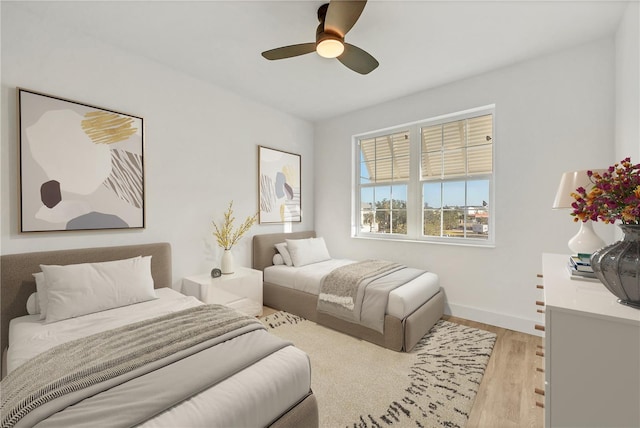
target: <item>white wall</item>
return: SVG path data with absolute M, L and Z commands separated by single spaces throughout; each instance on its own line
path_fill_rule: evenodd
M 640 2 L 630 2 L 626 10 L 616 33 L 616 89 L 615 144 L 616 162 L 628 157 L 635 163 L 640 163 L 640 17 Z M 615 239 L 621 239 L 623 235 L 621 229 L 616 229 Z
M 542 298 L 536 287 L 536 273 L 541 272 L 541 252 L 569 253 L 566 242 L 579 230 L 567 211 L 553 211 L 551 206 L 560 177 L 564 171 L 607 166 L 614 159 L 614 40 L 608 38 L 569 50 L 419 93 L 319 123 L 315 133 L 316 231 L 326 240 L 332 256 L 362 259 L 374 257 L 389 259 L 439 273 L 448 303 L 447 312 L 466 318 L 533 333 L 533 324 L 540 320 L 533 302 Z M 352 162 L 352 135 L 468 109 L 495 103 L 495 192 L 496 248 L 485 248 L 402 242 L 386 242 L 350 238 Z M 613 239 L 612 228 L 597 227 L 597 231 L 607 242 Z
M 183 276 L 206 272 L 218 265 L 221 254 L 213 239 L 211 219 L 221 219 L 229 201 L 233 199 L 238 222 L 257 211 L 257 144 L 302 154 L 303 222 L 294 224 L 293 230 L 312 229 L 314 224 L 313 190 L 313 128 L 311 124 L 243 98 L 155 63 L 82 35 L 26 12 L 13 3 L 2 2 L 2 96 L 0 249 L 2 254 L 54 249 L 90 247 L 163 241 L 172 243 L 174 288 Z M 146 230 L 19 234 L 16 94 L 16 86 L 144 117 L 145 131 Z M 244 238 L 234 250 L 236 262 L 241 265 L 250 266 L 250 238 Z M 283 231 L 283 225 L 259 226 L 251 229 L 250 234 Z
M 616 148 L 616 161 L 622 160 L 629 155 L 634 163 L 640 163 L 640 34 L 640 2 L 630 2 L 619 26 L 616 36 L 616 132 L 615 136 Z

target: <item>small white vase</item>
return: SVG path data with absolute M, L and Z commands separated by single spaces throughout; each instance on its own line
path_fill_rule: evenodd
M 232 253 L 231 250 L 229 250 L 225 249 L 222 256 L 221 263 L 221 270 L 222 274 L 233 274 L 235 266 L 234 262 L 234 258 Z

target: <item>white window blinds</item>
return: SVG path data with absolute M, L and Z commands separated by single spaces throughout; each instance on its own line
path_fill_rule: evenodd
M 408 130 L 387 135 L 380 136 L 360 140 L 361 166 L 360 170 L 361 174 L 361 183 L 375 183 L 408 180 L 410 172 L 410 139 Z
M 452 178 L 492 173 L 493 157 L 493 119 L 491 114 L 424 127 L 421 128 L 421 180 Z

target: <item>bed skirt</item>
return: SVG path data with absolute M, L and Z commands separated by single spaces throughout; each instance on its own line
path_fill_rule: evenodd
M 289 312 L 328 327 L 396 351 L 410 351 L 415 345 L 444 314 L 444 294 L 442 289 L 430 299 L 403 320 L 389 315 L 385 315 L 384 334 L 360 325 L 336 318 L 329 315 L 317 312 L 317 295 L 311 294 L 265 282 L 263 290 L 264 305 L 272 308 Z
M 304 399 L 274 422 L 268 428 L 289 428 L 312 427 L 319 427 L 319 414 L 317 401 L 312 391 Z

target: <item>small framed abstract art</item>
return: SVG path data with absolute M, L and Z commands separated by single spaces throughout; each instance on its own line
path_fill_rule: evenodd
M 301 222 L 301 155 L 286 152 L 258 145 L 259 149 L 259 220 L 260 224 L 271 223 Z
M 143 118 L 138 117 L 82 103 L 18 88 L 20 197 L 20 214 L 21 232 L 30 232 L 145 228 L 145 223 Z

